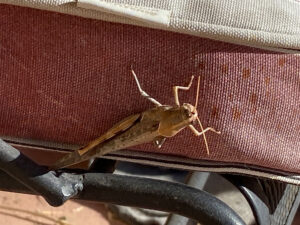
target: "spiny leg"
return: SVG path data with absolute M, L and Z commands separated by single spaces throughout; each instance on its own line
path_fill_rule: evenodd
M 181 90 L 189 90 L 192 84 L 192 82 L 194 78 L 194 76 L 192 76 L 190 81 L 189 85 L 185 87 L 183 86 L 174 86 L 173 89 L 175 100 L 175 104 L 179 106 L 180 105 L 178 93 L 179 88 Z
M 160 106 L 163 105 L 156 100 L 150 96 L 144 91 L 142 89 L 135 73 L 133 70 L 131 70 L 134 77 L 139 90 L 142 96 L 146 98 L 157 106 Z

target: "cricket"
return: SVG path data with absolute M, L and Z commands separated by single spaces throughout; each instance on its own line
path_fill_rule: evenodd
M 149 95 L 142 89 L 139 81 L 134 71 L 132 69 L 131 71 L 139 91 L 141 95 L 153 103 L 155 107 L 138 114 L 132 115 L 124 119 L 115 125 L 100 137 L 94 140 L 84 147 L 66 155 L 57 161 L 52 167 L 52 169 L 61 169 L 88 160 L 93 159 L 115 151 L 128 148 L 145 143 L 153 142 L 156 147 L 161 148 L 166 139 L 174 136 L 183 129 L 187 127 L 191 130 L 194 135 L 203 137 L 208 156 L 209 154 L 209 150 L 205 132 L 210 131 L 219 134 L 221 133 L 210 126 L 204 129 L 199 119 L 197 110 L 200 85 L 200 75 L 198 79 L 196 97 L 194 105 L 187 103 L 180 104 L 178 92 L 180 90 L 186 91 L 190 89 L 194 78 L 192 75 L 188 86 L 173 86 L 173 92 L 175 100 L 175 106 L 167 105 L 163 105 Z M 195 128 L 193 124 L 198 124 L 201 130 L 200 132 Z

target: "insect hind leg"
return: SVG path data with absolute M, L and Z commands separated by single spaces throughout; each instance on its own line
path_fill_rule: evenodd
M 140 94 L 147 99 L 157 106 L 160 106 L 163 105 L 156 100 L 150 96 L 143 90 L 142 89 L 135 73 L 132 69 L 131 71 L 134 77 L 139 90 Z
M 173 87 L 173 91 L 175 99 L 175 104 L 179 106 L 180 106 L 179 98 L 178 94 L 178 90 L 189 90 L 192 84 L 192 82 L 194 78 L 194 76 L 192 76 L 189 84 L 187 84 L 189 85 L 185 87 L 183 86 L 175 86 Z

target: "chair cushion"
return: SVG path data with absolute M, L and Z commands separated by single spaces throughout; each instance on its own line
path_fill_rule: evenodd
M 140 95 L 130 71 L 132 64 L 144 90 L 161 103 L 175 105 L 171 86 L 188 84 L 191 75 L 201 76 L 200 96 L 198 110 L 200 119 L 205 127 L 212 126 L 223 134 L 206 133 L 211 155 L 207 155 L 202 137 L 196 137 L 187 129 L 172 138 L 168 139 L 160 149 L 155 148 L 152 143 L 137 146 L 128 151 L 122 151 L 110 156 L 120 159 L 174 167 L 225 172 L 235 172 L 281 179 L 297 183 L 299 179 L 291 174 L 300 174 L 300 70 L 300 59 L 298 55 L 277 53 L 173 32 L 107 22 L 27 8 L 5 5 L 0 5 L 0 75 L 0 101 L 2 106 L 0 110 L 0 136 L 16 144 L 28 154 L 30 147 L 35 151 L 44 151 L 43 165 L 54 161 L 46 153 L 52 150 L 69 150 L 85 144 L 102 134 L 113 125 L 125 117 L 152 108 L 152 104 Z M 179 92 L 181 102 L 194 103 L 196 91 L 195 83 L 189 92 Z

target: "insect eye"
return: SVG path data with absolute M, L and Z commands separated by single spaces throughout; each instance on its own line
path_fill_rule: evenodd
M 185 109 L 184 112 L 185 115 L 189 117 L 191 117 L 192 116 L 191 112 L 187 109 Z

